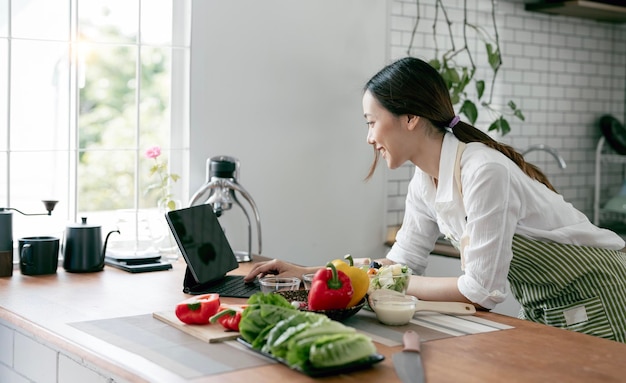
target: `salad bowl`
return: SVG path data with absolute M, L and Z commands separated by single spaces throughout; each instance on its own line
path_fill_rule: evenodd
M 369 272 L 370 276 L 370 283 L 368 293 L 370 295 L 376 290 L 382 289 L 395 291 L 405 295 L 409 285 L 409 284 L 412 271 L 407 265 L 395 264 L 393 265 L 383 265 Z

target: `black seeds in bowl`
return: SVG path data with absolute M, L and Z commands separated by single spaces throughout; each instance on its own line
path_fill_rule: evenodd
M 366 300 L 364 298 L 354 306 L 349 308 L 333 310 L 308 310 L 308 296 L 309 290 L 294 290 L 290 291 L 282 291 L 276 292 L 286 298 L 290 302 L 303 302 L 304 306 L 300 307 L 300 310 L 313 312 L 323 314 L 333 320 L 340 321 L 346 320 L 354 315 L 364 307 Z

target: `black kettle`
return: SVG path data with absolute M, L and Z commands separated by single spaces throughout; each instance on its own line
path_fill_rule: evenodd
M 86 217 L 82 217 L 80 223 L 68 225 L 66 229 L 63 250 L 64 257 L 63 266 L 66 271 L 78 273 L 95 272 L 103 270 L 107 243 L 110 235 L 116 231 L 119 235 L 119 230 L 110 231 L 107 235 L 103 246 L 102 241 L 101 227 L 96 225 L 88 225 Z

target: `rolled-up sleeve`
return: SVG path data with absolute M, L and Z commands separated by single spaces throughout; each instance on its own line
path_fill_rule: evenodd
M 470 300 L 488 309 L 492 309 L 507 298 L 506 282 L 512 256 L 512 239 L 515 232 L 521 209 L 521 199 L 512 183 L 508 164 L 489 163 L 463 173 L 465 178 L 463 184 L 468 186 L 463 189 L 463 201 L 466 209 L 467 219 L 464 236 L 468 237 L 468 243 L 464 250 L 465 272 L 458 280 L 459 291 Z

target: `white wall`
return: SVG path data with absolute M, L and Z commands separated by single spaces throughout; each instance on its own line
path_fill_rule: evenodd
M 211 0 L 197 0 L 193 2 L 191 77 L 191 192 L 197 190 L 205 182 L 205 163 L 207 158 L 222 154 L 237 157 L 241 163 L 240 183 L 250 192 L 260 210 L 263 238 L 263 255 L 314 266 L 351 252 L 356 257 L 379 257 L 384 255 L 385 178 L 383 170 L 367 183 L 363 182 L 373 156 L 372 148 L 366 144 L 366 128 L 361 105 L 362 86 L 387 60 L 387 2 L 379 0 Z

